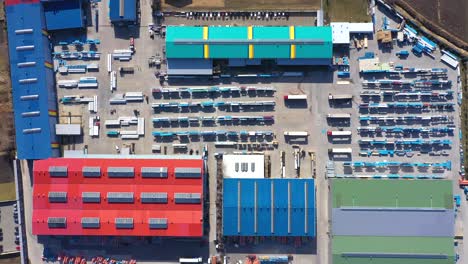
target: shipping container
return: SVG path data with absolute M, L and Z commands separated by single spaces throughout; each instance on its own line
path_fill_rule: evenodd
M 284 98 L 284 100 L 307 100 L 307 95 L 285 95 Z
M 329 114 L 328 113 L 327 118 L 332 119 L 349 119 L 351 118 L 351 114 L 345 113 L 341 114 Z
M 119 72 L 122 73 L 134 73 L 134 67 L 119 67 Z
M 327 135 L 330 136 L 351 136 L 352 134 L 352 132 L 350 131 L 329 131 L 331 130 L 327 131 Z
M 284 132 L 284 136 L 295 137 L 306 137 L 308 136 L 308 132 L 304 131 L 292 131 L 288 132 Z
M 349 94 L 341 94 L 335 95 L 329 94 L 328 99 L 331 100 L 351 100 L 353 99 L 353 95 Z
M 350 148 L 332 148 L 328 150 L 329 153 L 334 154 L 347 154 L 351 155 L 352 151 L 352 149 Z

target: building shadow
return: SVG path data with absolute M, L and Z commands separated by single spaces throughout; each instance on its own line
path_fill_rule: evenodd
M 130 25 L 125 24 L 121 26 L 116 24 L 114 26 L 113 24 L 114 33 L 114 37 L 120 39 L 125 39 L 129 40 L 132 36 L 134 38 L 139 38 L 140 36 L 140 28 L 139 26 L 128 24 Z
M 229 254 L 240 254 L 248 252 L 248 254 L 282 254 L 286 255 L 293 254 L 317 254 L 317 242 L 315 238 L 310 238 L 306 241 L 301 241 L 299 245 L 295 245 L 294 238 L 291 238 L 283 240 L 270 238 L 266 238 L 258 243 L 248 242 L 244 245 L 239 245 L 239 241 L 235 239 L 229 239 L 225 245 L 225 252 Z
M 190 5 L 194 2 L 191 0 L 165 0 L 164 2 L 168 5 L 174 6 L 175 7 L 180 8 L 184 7 L 188 5 Z

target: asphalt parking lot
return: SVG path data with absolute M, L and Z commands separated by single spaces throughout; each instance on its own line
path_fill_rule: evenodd
M 18 248 L 19 242 L 19 234 L 17 230 L 18 226 L 18 220 L 17 209 L 15 209 L 16 203 L 2 203 L 0 206 L 0 245 L 3 252 L 11 252 L 18 251 L 17 246 Z

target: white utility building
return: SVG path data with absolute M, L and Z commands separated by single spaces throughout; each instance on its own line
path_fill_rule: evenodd
M 332 40 L 333 44 L 350 44 L 350 34 L 356 34 L 360 33 L 365 34 L 369 34 L 373 33 L 374 29 L 373 23 L 359 23 L 339 22 L 331 22 L 332 32 Z
M 264 155 L 254 154 L 256 155 L 223 155 L 223 173 L 225 178 L 264 178 Z

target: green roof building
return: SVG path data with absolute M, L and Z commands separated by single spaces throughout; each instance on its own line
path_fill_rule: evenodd
M 173 26 L 168 26 L 166 32 L 166 56 L 168 60 L 168 73 L 171 74 L 171 64 L 190 68 L 187 64 L 207 63 L 200 60 L 229 59 L 231 66 L 242 66 L 252 64 L 259 64 L 258 61 L 264 59 L 276 60 L 278 65 L 330 65 L 332 57 L 332 32 L 331 27 L 296 26 Z
M 445 264 L 454 263 L 455 257 L 453 244 L 454 230 L 454 220 L 452 182 L 447 180 L 373 180 L 351 179 L 333 179 L 332 183 L 332 248 L 333 264 L 428 264 Z

